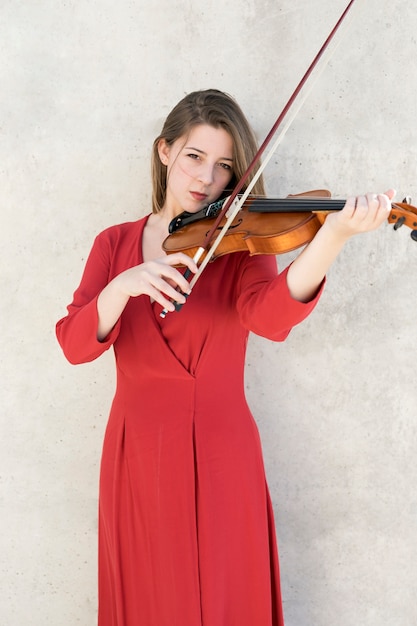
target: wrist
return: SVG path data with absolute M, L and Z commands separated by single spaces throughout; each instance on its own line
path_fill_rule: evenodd
M 328 215 L 321 228 L 319 232 L 322 238 L 326 238 L 328 244 L 333 245 L 337 247 L 342 248 L 345 244 L 354 234 L 351 230 L 344 227 L 335 219 L 336 215 L 335 214 L 331 215 Z
M 131 294 L 129 292 L 124 276 L 124 272 L 116 276 L 108 283 L 107 288 L 112 297 L 116 300 L 121 301 L 125 301 L 126 304 L 129 299 Z

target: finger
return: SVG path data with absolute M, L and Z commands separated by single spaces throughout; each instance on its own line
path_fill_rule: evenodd
M 394 198 L 396 194 L 396 192 L 393 188 L 389 189 L 382 195 L 384 195 L 388 197 L 389 201 L 392 201 Z
M 159 303 L 162 307 L 171 310 L 175 309 L 170 305 L 174 302 L 178 302 L 181 304 L 185 304 L 186 298 L 182 292 L 182 291 L 176 288 L 171 285 L 161 277 L 162 278 L 155 278 L 152 284 L 149 285 L 146 292 L 150 297 L 153 300 Z M 187 293 L 188 290 L 184 292 Z
M 179 280 L 162 277 L 154 282 L 155 286 L 163 293 L 169 298 L 173 298 L 180 294 L 190 294 L 190 287 L 188 281 L 184 279 L 180 276 Z
M 182 265 L 186 267 L 185 271 L 176 269 L 174 270 L 177 274 L 169 274 L 169 277 L 175 281 L 180 289 L 185 293 L 190 293 L 190 288 L 189 283 L 190 273 L 195 273 L 198 271 L 198 267 L 194 260 L 183 253 L 175 253 L 177 254 L 167 255 L 170 257 L 165 260 L 171 265 L 171 264 L 175 266 Z
M 369 193 L 364 196 L 360 196 L 357 198 L 357 202 L 355 214 L 355 222 L 361 231 L 366 231 L 373 230 L 380 226 L 385 219 L 387 219 L 391 209 L 391 203 L 388 195 L 382 194 Z
M 180 252 L 176 253 L 170 254 L 163 258 L 164 262 L 170 265 L 184 265 L 194 273 L 198 272 L 198 267 L 193 259 L 184 253 Z
M 165 297 L 163 293 L 155 290 L 155 295 L 150 297 L 152 300 L 160 305 L 164 309 L 172 313 L 175 309 L 174 301 L 175 303 L 179 299 L 179 295 L 169 299 Z
M 177 270 L 169 266 L 161 267 L 164 269 L 159 269 L 158 273 L 153 274 L 149 281 L 150 285 L 158 290 L 158 292 L 165 294 L 169 298 L 175 298 L 180 294 L 188 294 L 191 292 L 189 283 L 183 275 Z
M 366 194 L 367 208 L 367 213 L 366 217 L 368 221 L 372 222 L 376 216 L 380 207 L 380 195 L 373 193 Z
M 365 196 L 361 195 L 356 198 L 356 202 L 355 206 L 354 217 L 356 222 L 362 222 L 368 215 L 370 203 L 374 202 L 374 200 L 371 196 L 373 194 L 368 194 Z
M 356 204 L 356 197 L 352 196 L 351 196 L 347 198 L 345 205 L 343 209 L 344 214 L 349 218 L 353 216 L 355 212 Z
M 356 205 L 355 216 L 355 222 L 362 232 L 363 231 L 371 230 L 379 224 L 380 208 L 380 197 L 374 193 L 368 193 L 364 196 L 358 196 Z
M 378 225 L 382 221 L 387 218 L 391 210 L 391 202 L 389 196 L 386 194 L 367 194 L 368 206 L 368 213 L 366 219 L 367 223 L 371 225 L 375 224 Z
M 152 298 L 158 300 L 155 296 L 155 291 L 166 294 L 168 298 L 175 297 L 178 293 L 178 289 L 182 292 L 189 294 L 190 290 L 189 283 L 179 270 L 159 260 L 148 262 L 142 269 L 139 277 L 140 283 L 137 288 L 143 293 L 147 294 Z
M 378 197 L 380 205 L 381 210 L 383 211 L 390 212 L 392 207 L 391 203 L 395 195 L 395 191 L 394 190 L 390 190 L 384 194 L 379 194 Z
M 184 273 L 179 270 L 174 268 L 174 272 L 169 274 L 169 280 L 171 281 L 175 288 L 177 288 L 183 292 L 189 294 L 191 290 L 188 278 L 189 278 L 189 274 L 187 274 L 187 269 Z

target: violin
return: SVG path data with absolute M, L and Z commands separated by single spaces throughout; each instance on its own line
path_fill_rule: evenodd
M 248 251 L 251 255 L 262 254 L 270 254 L 277 255 L 289 252 L 308 244 L 315 236 L 329 212 L 341 210 L 345 204 L 345 200 L 332 199 L 329 190 L 315 190 L 289 196 L 283 199 L 249 196 L 245 201 L 209 260 L 212 261 L 223 255 L 240 251 Z M 223 199 L 212 204 L 195 214 L 185 212 L 176 217 L 169 225 L 169 235 L 163 243 L 163 249 L 168 253 L 183 252 L 189 256 L 194 257 L 206 236 L 212 227 L 218 214 L 227 200 Z M 395 231 L 405 224 L 411 229 L 411 238 L 417 242 L 417 208 L 411 205 L 409 199 L 405 198 L 403 202 L 393 203 L 388 222 L 393 223 Z M 226 215 L 216 228 L 220 231 L 227 217 Z

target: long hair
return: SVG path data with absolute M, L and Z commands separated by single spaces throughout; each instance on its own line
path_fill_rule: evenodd
M 213 89 L 191 92 L 178 103 L 167 117 L 160 135 L 154 140 L 152 155 L 152 209 L 155 214 L 161 210 L 165 202 L 167 178 L 167 167 L 161 163 L 158 152 L 158 144 L 162 138 L 168 145 L 172 145 L 178 138 L 187 136 L 191 129 L 200 124 L 206 124 L 216 128 L 222 128 L 228 132 L 232 138 L 233 144 L 233 174 L 230 184 L 232 189 L 241 178 L 257 152 L 257 143 L 253 132 L 247 120 L 240 107 L 232 97 L 221 91 Z M 261 176 L 253 187 L 253 193 L 259 195 L 265 195 L 263 180 Z M 256 168 L 252 175 L 256 173 Z

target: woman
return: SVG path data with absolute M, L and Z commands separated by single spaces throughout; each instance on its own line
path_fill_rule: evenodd
M 153 147 L 153 213 L 137 221 L 108 228 L 97 237 L 67 315 L 57 325 L 57 336 L 68 359 L 75 364 L 93 360 L 113 345 L 117 363 L 117 387 L 105 435 L 101 467 L 99 518 L 99 626 L 282 626 L 283 620 L 273 514 L 265 479 L 259 435 L 245 399 L 243 381 L 245 350 L 249 331 L 280 342 L 312 311 L 320 296 L 326 272 L 347 240 L 353 235 L 375 229 L 388 217 L 393 191 L 348 199 L 343 210 L 330 214 L 314 239 L 288 268 L 278 274 L 274 257 L 233 253 L 220 258 L 208 265 L 182 310 L 174 313 L 173 300 L 184 303 L 190 287 L 177 267 L 180 263 L 196 273 L 196 264 L 183 253 L 166 256 L 161 249 L 170 221 L 182 211 L 196 212 L 219 197 L 240 178 L 256 151 L 255 139 L 243 113 L 231 97 L 215 89 L 189 94 L 173 109 Z M 263 184 L 259 180 L 252 192 L 263 194 Z M 170 312 L 163 320 L 159 314 L 164 307 Z

